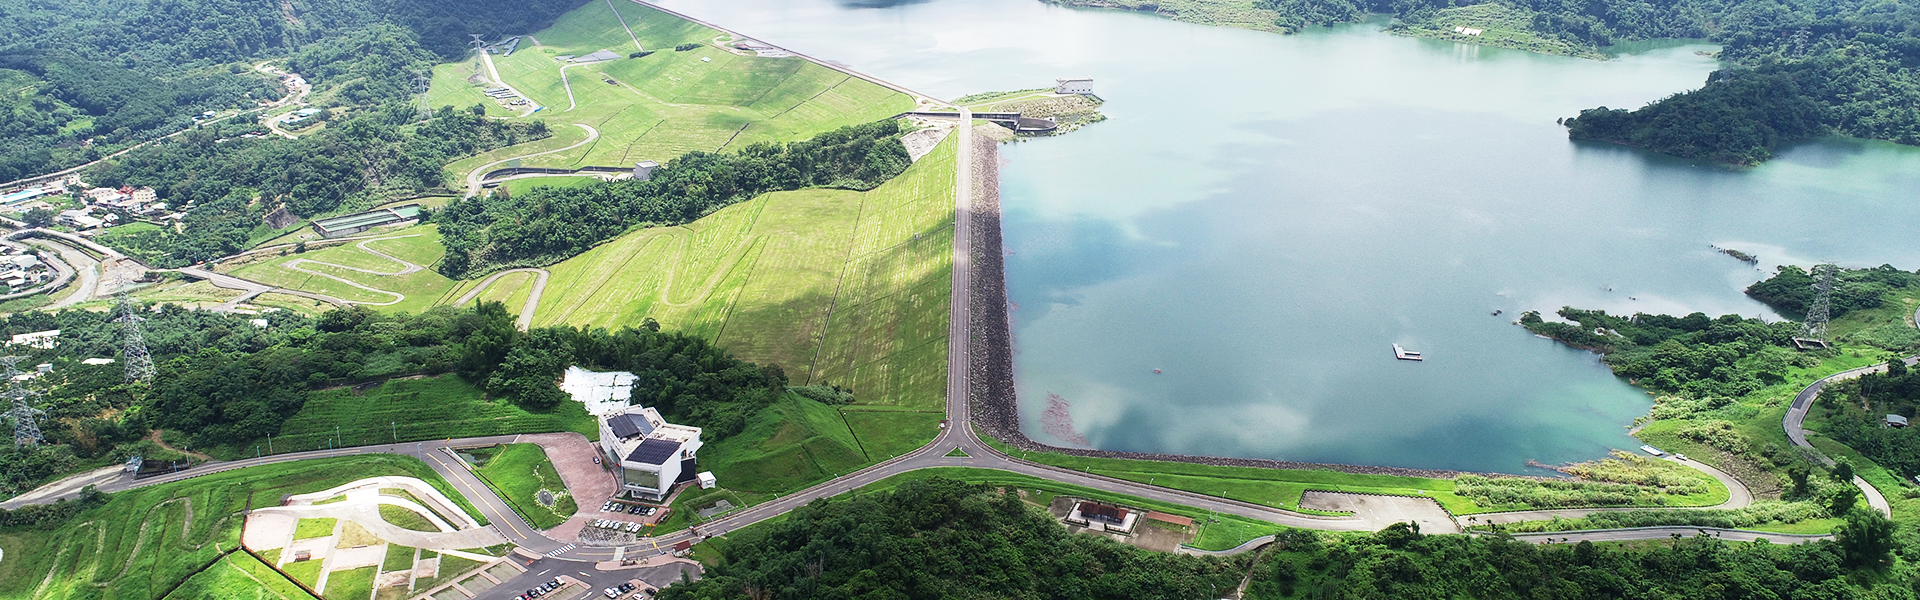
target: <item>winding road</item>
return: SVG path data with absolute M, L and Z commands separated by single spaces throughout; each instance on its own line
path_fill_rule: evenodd
M 454 302 L 453 306 L 458 307 L 472 301 L 506 274 L 525 272 L 534 274 L 535 278 L 532 289 L 516 321 L 516 326 L 523 331 L 529 329 L 551 274 L 545 268 L 515 268 L 492 274 Z
M 561 148 L 506 158 L 481 165 L 470 171 L 466 178 L 468 196 L 478 196 L 482 187 L 482 175 L 490 171 L 495 167 L 513 161 L 571 150 L 594 142 L 600 135 L 596 129 L 588 125 L 575 123 L 575 125 L 587 131 L 588 137 L 583 141 Z
M 367 239 L 355 244 L 359 249 L 402 266 L 399 271 L 380 271 L 302 258 L 298 258 L 282 263 L 281 267 L 294 271 L 327 278 L 358 289 L 376 293 L 394 296 L 393 300 L 385 302 L 374 302 L 350 300 L 342 300 L 346 303 L 373 306 L 388 306 L 404 301 L 407 297 L 402 293 L 379 289 L 331 274 L 304 268 L 300 265 L 312 264 L 385 277 L 403 276 L 424 270 L 424 267 L 376 250 L 366 245 L 372 242 L 417 237 L 422 234 L 405 235 Z

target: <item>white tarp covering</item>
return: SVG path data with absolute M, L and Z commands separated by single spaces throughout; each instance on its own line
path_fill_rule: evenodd
M 633 384 L 637 377 L 627 372 L 590 372 L 575 366 L 567 368 L 560 388 L 585 405 L 589 414 L 601 415 L 628 407 Z

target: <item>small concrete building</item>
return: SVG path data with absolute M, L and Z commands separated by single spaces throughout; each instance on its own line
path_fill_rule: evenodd
M 656 161 L 649 160 L 645 160 L 636 163 L 633 170 L 632 178 L 639 181 L 646 181 L 650 179 L 652 172 L 660 166 Z
M 1092 94 L 1092 83 L 1093 79 L 1090 77 L 1068 77 L 1056 79 L 1056 84 L 1055 93 L 1062 94 Z
M 152 187 L 142 187 L 135 190 L 132 194 L 132 200 L 136 203 L 141 204 L 145 204 L 153 202 L 157 199 L 157 193 Z
M 696 480 L 696 453 L 702 445 L 700 438 L 701 429 L 667 423 L 652 407 L 630 407 L 601 415 L 599 421 L 601 450 L 617 463 L 620 491 L 627 495 L 653 501 L 664 500 L 677 484 Z

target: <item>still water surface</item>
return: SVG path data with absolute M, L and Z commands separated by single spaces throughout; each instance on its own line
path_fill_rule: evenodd
M 1699 85 L 1716 65 L 1699 43 L 1646 44 L 1603 62 L 1389 36 L 1377 21 L 1290 36 L 1188 25 L 1130 13 L 1063 9 L 1028 0 L 946 0 L 882 6 L 813 0 L 671 0 L 664 5 L 939 97 L 1047 86 L 1058 76 L 1091 75 L 1112 119 L 1063 137 L 1004 146 L 1002 183 L 1018 384 L 1028 435 L 1060 444 L 1038 420 L 1052 394 L 1068 402 L 1075 429 L 1095 448 L 1528 473 L 1527 460 L 1561 464 L 1639 445 L 1625 431 L 1651 399 L 1607 373 L 1593 356 L 1539 339 L 1510 323 L 1520 312 L 1572 305 L 1615 311 L 1772 314 L 1739 292 L 1765 272 L 1715 253 L 1710 243 L 1756 253 L 1769 272 L 1774 264 L 1835 260 L 1844 265 L 1920 267 L 1920 246 L 1910 242 L 1920 215 L 1920 149 L 1843 139 L 1804 144 L 1757 169 L 1734 171 L 1611 146 L 1570 142 L 1554 120 L 1592 106 L 1632 107 Z M 1393 360 L 1392 343 L 1426 353 L 1423 364 Z

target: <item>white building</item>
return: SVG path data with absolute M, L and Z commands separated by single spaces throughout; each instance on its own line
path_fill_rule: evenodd
M 1055 92 L 1059 94 L 1092 94 L 1092 83 L 1093 79 L 1090 77 L 1068 77 L 1056 79 L 1056 85 Z
M 145 204 L 153 202 L 157 199 L 157 193 L 152 187 L 142 187 L 135 190 L 132 194 L 132 200 L 136 203 L 141 204 Z
M 56 219 L 57 223 L 65 225 L 81 230 L 97 228 L 105 224 L 103 220 L 90 216 L 86 210 L 73 209 L 60 212 Z
M 7 345 L 22 345 L 34 348 L 45 349 L 52 349 L 61 330 L 48 330 L 44 331 L 13 335 Z
M 700 428 L 675 425 L 664 421 L 655 409 L 648 407 L 630 407 L 600 415 L 600 444 L 606 455 L 616 461 L 619 468 L 617 472 L 622 492 L 644 499 L 657 501 L 665 499 L 677 484 L 696 480 L 696 452 L 701 447 Z

